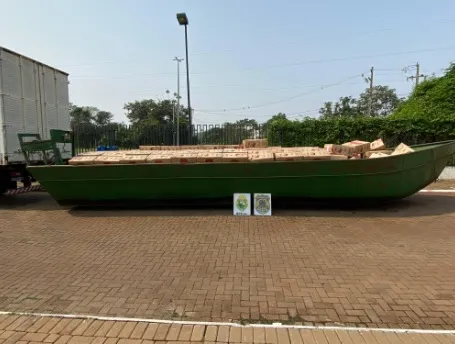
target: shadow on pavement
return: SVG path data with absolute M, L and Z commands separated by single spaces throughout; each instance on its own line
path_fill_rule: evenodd
M 447 195 L 425 194 L 417 194 L 406 199 L 397 201 L 380 204 L 317 204 L 296 200 L 290 201 L 272 200 L 273 216 L 332 217 L 400 217 L 431 216 L 455 213 L 455 197 Z M 132 206 L 78 207 L 69 210 L 70 214 L 77 217 L 132 216 L 232 216 L 232 200 L 206 203 L 202 202 L 195 202 L 188 204 L 160 205 L 138 207 L 137 205 Z
M 448 194 L 420 193 L 403 200 L 375 204 L 357 203 L 348 204 L 344 203 L 333 204 L 310 202 L 298 199 L 288 200 L 272 199 L 273 216 L 333 217 L 406 217 L 431 216 L 455 213 L 455 195 Z M 74 217 L 105 217 L 158 216 L 232 216 L 232 199 L 218 201 L 206 201 L 183 203 L 163 204 L 165 203 L 155 204 L 132 203 L 128 205 L 81 207 L 61 207 L 47 194 L 43 192 L 34 192 L 26 194 L 11 196 L 0 196 L 0 210 L 29 211 L 67 211 Z

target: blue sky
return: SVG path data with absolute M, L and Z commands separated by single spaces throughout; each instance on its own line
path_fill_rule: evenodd
M 70 74 L 70 99 L 74 104 L 95 106 L 112 112 L 118 121 L 126 121 L 123 108 L 125 102 L 149 98 L 166 98 L 165 90 L 176 91 L 176 63 L 172 60 L 175 56 L 184 57 L 184 32 L 175 19 L 176 12 L 186 12 L 189 18 L 189 34 L 191 89 L 195 123 L 219 123 L 247 118 L 264 121 L 279 111 L 297 119 L 305 116 L 317 116 L 317 109 L 326 101 L 349 95 L 356 96 L 368 86 L 361 77 L 372 65 L 376 69 L 375 84 L 391 85 L 401 95 L 408 95 L 413 85 L 402 71 L 403 67 L 420 62 L 423 74 L 441 73 L 455 57 L 453 34 L 455 30 L 455 1 L 385 0 L 378 2 L 351 0 L 300 1 L 242 0 L 219 1 L 211 0 L 175 0 L 171 1 L 139 0 L 122 1 L 116 0 L 0 0 L 1 15 L 0 28 L 0 45 L 64 70 Z M 182 102 L 186 103 L 185 65 L 181 64 L 181 88 Z

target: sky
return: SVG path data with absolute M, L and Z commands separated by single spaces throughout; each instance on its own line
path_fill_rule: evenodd
M 0 45 L 69 73 L 70 102 L 82 106 L 94 106 L 113 113 L 116 121 L 127 122 L 123 107 L 126 102 L 144 99 L 165 99 L 177 90 L 177 65 L 173 57 L 185 58 L 184 28 L 177 23 L 176 13 L 185 11 L 189 20 L 188 31 L 191 104 L 194 111 L 193 122 L 197 124 L 215 124 L 247 118 L 263 122 L 278 112 L 286 113 L 289 118 L 317 117 L 319 109 L 325 101 L 335 101 L 342 96 L 357 96 L 368 86 L 363 77 L 374 66 L 374 85 L 387 85 L 395 89 L 400 96 L 407 96 L 414 86 L 412 80 L 407 80 L 415 71 L 402 72 L 405 67 L 420 63 L 422 73 L 440 75 L 455 57 L 453 34 L 455 30 L 455 1 L 451 0 L 385 0 L 378 2 L 359 0 L 323 0 L 319 1 L 277 0 L 175 0 L 171 1 L 145 0 L 1 0 Z M 180 66 L 180 92 L 183 104 L 187 105 L 185 60 Z

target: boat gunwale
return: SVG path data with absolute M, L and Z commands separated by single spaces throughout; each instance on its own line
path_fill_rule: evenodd
M 368 161 L 374 161 L 378 159 L 393 158 L 397 158 L 405 156 L 411 156 L 424 150 L 418 150 L 416 151 L 404 154 L 391 155 L 372 159 L 347 159 L 333 160 L 329 159 L 311 160 L 311 159 L 299 161 L 281 161 L 259 162 L 223 162 L 197 163 L 144 163 L 112 164 L 92 164 L 70 165 L 49 165 L 29 166 L 28 169 L 34 170 L 44 168 L 92 168 L 99 167 L 103 168 L 125 166 L 164 166 L 162 165 L 171 166 L 196 166 L 205 165 L 209 166 L 218 165 L 241 165 L 246 166 L 268 164 L 294 164 L 321 163 L 333 163 L 360 162 L 365 163 Z M 451 144 L 455 144 L 455 140 L 449 140 L 445 141 L 431 143 L 415 145 L 409 146 L 417 148 L 428 146 L 434 146 L 432 149 L 439 147 L 447 146 Z M 452 156 L 453 154 L 442 157 Z

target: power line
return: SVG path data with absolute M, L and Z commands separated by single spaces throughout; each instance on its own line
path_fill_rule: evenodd
M 87 63 L 73 64 L 61 65 L 60 68 L 90 66 L 106 64 L 124 63 L 137 62 L 141 60 L 125 60 L 121 61 L 119 60 L 115 61 L 100 61 Z M 355 32 L 351 34 L 359 36 L 372 33 L 390 31 L 397 30 L 397 28 L 385 28 L 369 31 Z M 299 40 L 295 41 L 282 42 L 274 45 L 267 45 L 267 48 L 275 48 L 280 47 L 284 45 L 291 44 L 297 44 L 306 43 L 308 40 Z M 440 22 L 430 22 L 426 25 L 442 25 L 451 24 L 455 23 L 455 21 L 444 21 Z M 216 54 L 212 52 L 200 52 L 191 54 L 189 56 L 205 55 Z M 237 48 L 230 48 L 228 49 L 222 49 L 217 52 L 221 52 L 220 53 L 232 51 L 237 51 Z M 320 35 L 315 35 L 312 37 L 320 37 Z M 148 63 L 151 61 L 144 61 L 144 63 Z
M 227 112 L 243 110 L 257 108 L 276 104 L 289 101 L 294 99 L 299 98 L 305 95 L 317 92 L 318 90 L 313 90 L 306 92 L 302 93 L 286 98 L 276 101 L 250 106 L 237 108 L 227 109 L 210 110 L 206 110 L 204 111 L 213 112 Z M 360 76 L 361 75 L 355 75 L 350 77 L 342 79 L 342 80 L 336 83 L 331 84 L 323 86 L 320 88 L 322 89 L 334 86 L 344 82 Z
M 337 62 L 357 60 L 367 59 L 377 57 L 381 57 L 402 55 L 418 53 L 451 50 L 455 49 L 455 46 L 447 46 L 449 47 L 431 48 L 398 52 L 394 52 L 377 54 L 356 56 L 335 58 L 314 60 L 309 60 L 300 62 L 288 63 L 241 69 L 236 72 L 241 72 L 250 71 L 290 67 L 331 62 Z M 87 78 L 91 79 L 100 78 L 116 79 L 133 78 L 141 78 L 145 76 L 174 76 L 176 73 L 149 73 L 151 74 L 146 74 L 126 76 L 115 77 L 107 76 L 73 76 L 70 78 L 80 79 Z M 195 75 L 214 74 L 213 72 L 194 72 L 190 75 Z M 234 71 L 225 71 L 228 73 L 232 73 Z

